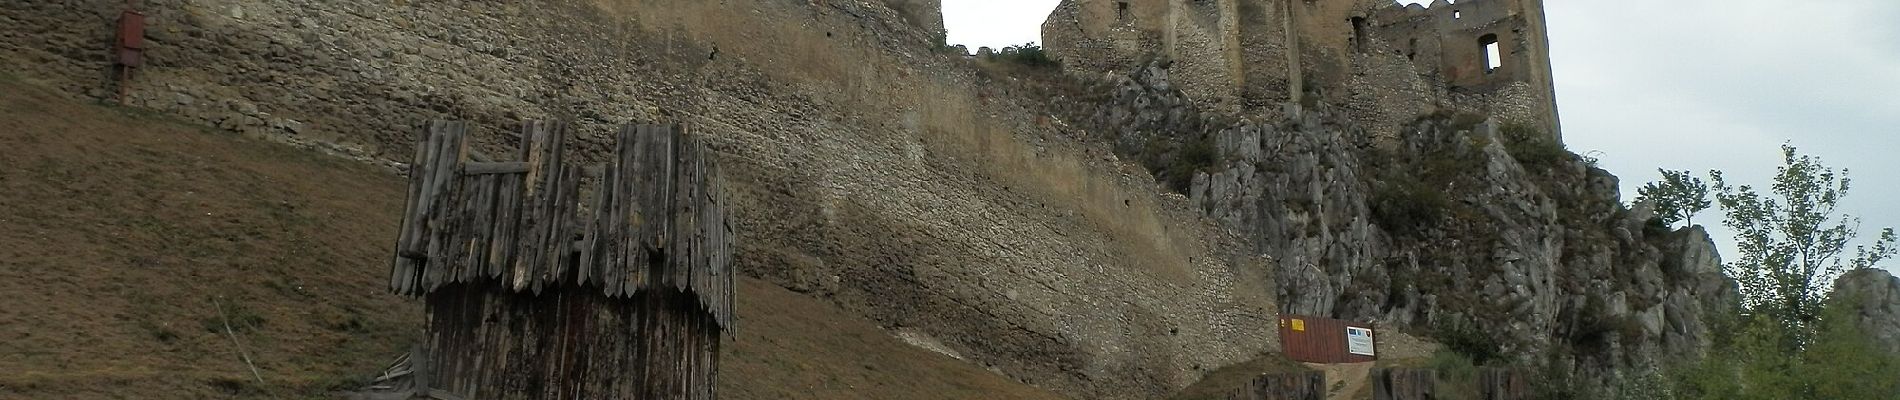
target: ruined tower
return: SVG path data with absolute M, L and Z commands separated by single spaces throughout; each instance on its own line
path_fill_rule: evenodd
M 1136 68 L 1143 60 L 1164 59 L 1172 62 L 1170 77 L 1204 108 L 1243 115 L 1278 113 L 1287 102 L 1313 108 L 1324 104 L 1344 111 L 1373 132 L 1390 132 L 1420 115 L 1438 112 L 1470 113 L 1496 117 L 1507 123 L 1533 126 L 1561 141 L 1550 68 L 1546 25 L 1541 0 L 1465 0 L 1454 4 L 1440 0 L 1431 5 L 1402 5 L 1391 0 L 1064 0 L 1041 27 L 1046 48 L 1072 73 L 1092 74 Z
M 1453 4 L 1445 0 L 1437 0 L 1429 7 L 1418 5 L 1380 9 L 1375 16 L 1379 23 L 1375 33 L 1399 47 L 1421 74 L 1436 77 L 1462 111 L 1480 112 L 1508 122 L 1532 125 L 1544 130 L 1561 142 L 1561 131 L 1556 107 L 1546 23 L 1541 0 L 1466 0 Z

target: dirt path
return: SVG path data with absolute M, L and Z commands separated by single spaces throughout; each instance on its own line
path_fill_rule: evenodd
M 1328 395 L 1327 400 L 1344 400 L 1371 399 L 1371 389 L 1368 384 L 1369 375 L 1376 363 L 1371 361 L 1361 363 L 1337 364 L 1324 364 L 1306 363 L 1309 367 L 1325 372 Z

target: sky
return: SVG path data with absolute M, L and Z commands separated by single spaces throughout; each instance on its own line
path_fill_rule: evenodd
M 1781 0 L 1621 0 L 1599 1 L 1551 0 L 1545 3 L 1558 101 L 1566 144 L 1572 151 L 1598 156 L 1600 165 L 1620 177 L 1625 201 L 1634 197 L 1637 187 L 1660 178 L 1657 168 L 1697 171 L 1722 170 L 1731 182 L 1765 187 L 1781 162 L 1780 145 L 1788 142 L 1832 167 L 1849 169 L 1853 183 L 1841 211 L 1862 218 L 1860 243 L 1869 243 L 1881 227 L 1900 226 L 1900 147 L 1900 23 L 1900 0 L 1819 0 L 1796 2 Z M 949 42 L 971 48 L 1040 42 L 1039 27 L 1058 0 L 943 0 Z M 1737 255 L 1730 230 L 1720 226 L 1720 210 L 1707 210 L 1696 216 L 1696 223 L 1709 226 L 1726 261 Z M 1881 266 L 1900 275 L 1900 260 L 1890 260 Z

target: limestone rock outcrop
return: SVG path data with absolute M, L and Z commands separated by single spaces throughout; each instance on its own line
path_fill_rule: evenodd
M 1380 143 L 1331 109 L 1305 110 L 1289 104 L 1283 120 L 1257 120 L 1202 113 L 1169 82 L 1166 63 L 1155 63 L 1133 73 L 1110 75 L 1098 85 L 1105 93 L 1068 106 L 1068 116 L 1113 141 L 1124 155 L 1146 161 L 1158 177 L 1186 193 L 1194 207 L 1241 235 L 1256 251 L 1273 258 L 1280 311 L 1387 322 L 1510 358 L 1561 357 L 1588 371 L 1606 371 L 1671 357 L 1701 355 L 1712 342 L 1704 316 L 1736 302 L 1734 284 L 1723 276 L 1713 243 L 1699 226 L 1672 231 L 1650 225 L 1647 213 L 1621 206 L 1615 177 L 1520 126 L 1507 126 L 1478 117 L 1445 115 L 1420 117 L 1392 143 Z
M 1011 378 L 1077 398 L 1158 399 L 1222 365 L 1250 359 L 1277 346 L 1269 268 L 1188 207 L 1186 199 L 1157 189 L 1143 169 L 1116 159 L 1104 144 L 1083 141 L 1031 111 L 1042 99 L 1025 97 L 937 47 L 939 0 L 427 2 L 370 0 L 153 0 L 137 2 L 147 14 L 147 64 L 127 87 L 126 105 L 246 135 L 320 146 L 401 170 L 423 120 L 456 119 L 493 129 L 474 133 L 473 151 L 499 155 L 519 144 L 507 132 L 525 119 L 566 119 L 575 130 L 569 159 L 593 163 L 609 158 L 613 128 L 632 121 L 672 121 L 692 125 L 719 157 L 733 196 L 737 271 L 826 301 Z M 106 51 L 123 0 L 0 1 L 0 71 L 81 97 L 111 98 Z
M 1847 272 L 1835 280 L 1833 297 L 1848 302 L 1861 333 L 1866 335 L 1878 346 L 1900 357 L 1900 279 L 1885 270 L 1877 269 L 1860 269 Z

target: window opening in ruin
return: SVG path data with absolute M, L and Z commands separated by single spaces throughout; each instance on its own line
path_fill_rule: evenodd
M 1126 1 L 1116 1 L 1117 11 L 1117 15 L 1118 21 L 1127 21 L 1130 4 Z
M 1417 54 L 1418 40 L 1417 38 L 1411 38 L 1408 42 L 1408 47 L 1406 55 L 1408 59 L 1415 59 Z
M 1456 19 L 1460 19 L 1462 18 L 1462 14 L 1460 10 L 1455 10 L 1452 14 L 1453 18 Z
M 1485 73 L 1492 73 L 1503 66 L 1502 62 L 1501 49 L 1496 34 L 1487 34 L 1480 38 L 1480 43 L 1483 48 L 1484 53 Z
M 1367 20 L 1363 17 L 1352 17 L 1350 20 L 1353 30 L 1353 42 L 1356 50 L 1363 53 L 1367 47 Z

